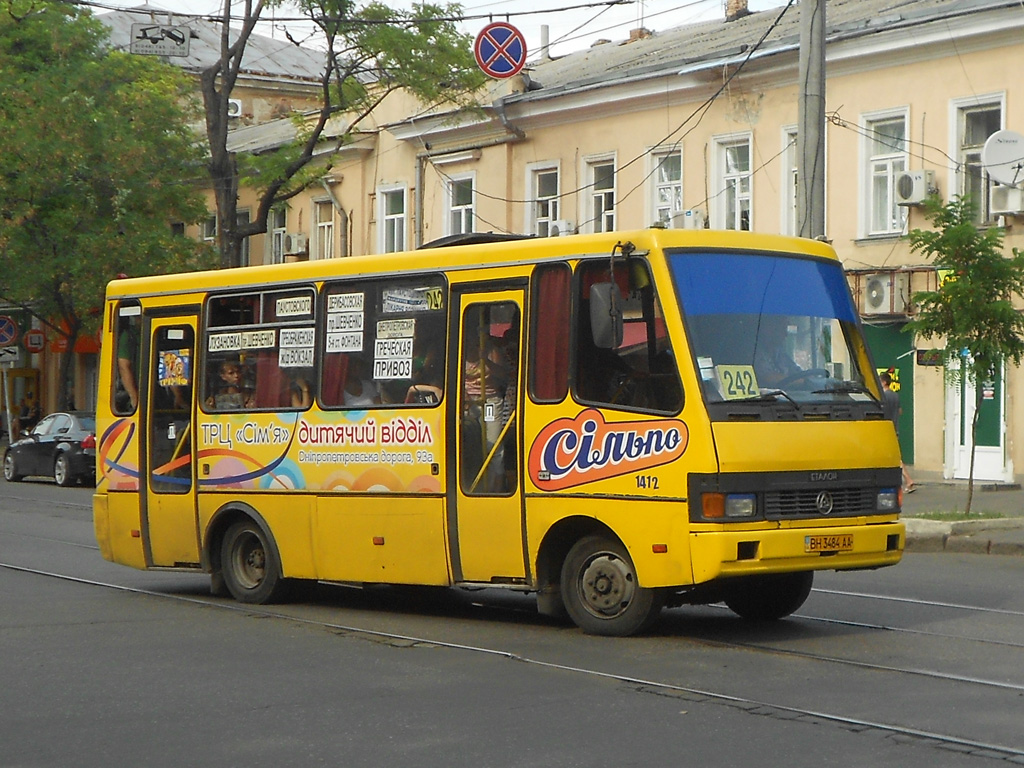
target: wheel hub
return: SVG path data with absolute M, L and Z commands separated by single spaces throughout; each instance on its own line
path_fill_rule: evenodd
M 627 608 L 634 594 L 635 584 L 630 568 L 616 555 L 606 552 L 595 556 L 584 569 L 580 581 L 580 589 L 584 604 L 593 614 L 605 617 L 616 616 Z

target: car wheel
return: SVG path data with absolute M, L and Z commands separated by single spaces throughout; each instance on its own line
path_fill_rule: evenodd
M 17 472 L 14 456 L 9 450 L 5 455 L 3 467 L 4 479 L 9 482 L 17 482 L 22 480 L 23 476 Z
M 61 454 L 55 459 L 53 473 L 54 479 L 58 486 L 64 487 L 68 487 L 75 483 L 75 479 L 71 472 L 70 466 L 66 455 Z
M 724 602 L 735 613 L 745 620 L 765 622 L 777 620 L 788 616 L 800 608 L 807 598 L 812 588 L 814 571 L 792 573 L 768 574 L 738 578 L 730 581 Z
M 273 547 L 261 528 L 250 519 L 233 524 L 224 536 L 221 552 L 221 565 L 225 586 L 236 600 L 243 603 L 262 604 L 277 602 L 285 597 L 290 584 L 281 574 L 281 567 Z
M 577 542 L 570 550 L 563 565 L 561 580 L 561 592 L 565 607 L 571 619 L 586 633 L 609 636 L 628 636 L 648 628 L 658 619 L 664 599 L 659 591 L 639 586 L 634 566 L 625 548 L 618 541 L 602 536 L 588 536 Z

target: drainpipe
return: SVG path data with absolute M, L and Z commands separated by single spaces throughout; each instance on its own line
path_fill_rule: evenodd
M 334 192 L 331 186 L 332 183 L 336 183 L 332 176 L 330 183 L 327 178 L 322 178 L 321 183 L 328 195 L 333 207 L 339 215 L 340 221 L 341 251 L 340 256 L 345 257 L 349 256 L 348 222 L 348 214 L 341 205 Z

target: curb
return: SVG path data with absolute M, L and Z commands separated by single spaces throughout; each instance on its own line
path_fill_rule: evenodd
M 1024 519 L 1014 518 L 1004 518 L 951 522 L 912 518 L 903 518 L 906 528 L 906 551 L 919 552 L 943 552 L 1024 556 L 1024 542 L 998 541 L 984 535 L 986 532 L 1024 529 Z

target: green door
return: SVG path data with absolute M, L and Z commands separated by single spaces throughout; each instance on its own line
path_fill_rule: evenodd
M 900 396 L 901 413 L 898 426 L 899 438 L 903 462 L 910 465 L 914 464 L 914 389 L 914 352 L 912 334 L 904 332 L 905 323 L 890 323 L 882 325 L 864 325 L 865 337 L 877 370 L 893 370 L 893 388 Z

